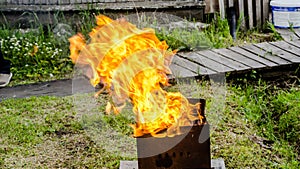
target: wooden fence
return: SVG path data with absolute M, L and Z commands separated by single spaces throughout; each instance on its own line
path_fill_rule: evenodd
M 54 5 L 75 4 L 94 3 L 113 2 L 136 2 L 145 1 L 143 0 L 1 0 L 0 3 L 8 4 L 25 5 Z
M 204 9 L 205 5 L 204 0 L 0 0 L 0 23 L 7 23 L 13 25 L 20 25 L 19 21 L 22 21 L 22 25 L 32 18 L 31 14 L 36 14 L 34 19 L 38 19 L 42 24 L 49 24 L 53 23 L 54 19 L 54 14 L 60 12 L 65 14 L 65 19 L 71 19 L 80 11 L 90 10 L 91 11 L 100 11 L 104 12 L 109 16 L 113 15 L 126 14 L 130 14 L 138 12 L 162 12 L 170 14 L 189 19 L 203 20 L 204 16 Z
M 192 2 L 197 3 L 195 2 L 200 2 L 203 0 L 0 0 L 0 4 L 11 5 L 58 5 L 81 4 L 85 4 L 90 3 L 88 4 L 103 3 L 113 3 L 120 2 L 124 3 L 129 2 L 155 2 L 159 1 L 178 2 Z
M 214 13 L 215 12 L 219 12 L 222 18 L 228 17 L 226 12 L 228 8 L 233 7 L 236 11 L 236 15 L 238 20 L 240 18 L 242 22 L 242 28 L 251 28 L 249 29 L 256 27 L 260 28 L 269 20 L 270 12 L 269 7 L 270 9 L 270 0 L 206 0 L 206 12 Z
M 269 8 L 270 0 L 0 0 L 0 11 L 23 11 L 21 10 L 30 11 L 67 11 L 81 9 L 83 10 L 92 8 L 99 9 L 103 9 L 103 8 L 115 10 L 140 8 L 142 9 L 146 8 L 155 9 L 172 8 L 179 9 L 183 7 L 204 6 L 205 1 L 205 13 L 212 13 L 219 12 L 222 18 L 228 17 L 226 12 L 229 7 L 234 7 L 236 14 L 237 19 L 241 18 L 242 24 L 242 28 L 250 28 L 257 27 L 259 28 L 269 20 L 269 15 L 270 11 Z
M 123 10 L 141 8 L 142 9 L 157 9 L 172 8 L 177 9 L 184 8 L 192 7 L 190 8 L 199 7 L 204 8 L 204 0 L 0 0 L 0 12 L 3 11 L 7 12 L 8 11 L 32 11 L 36 12 L 36 11 L 40 12 L 51 11 L 70 11 L 74 10 L 97 9 Z

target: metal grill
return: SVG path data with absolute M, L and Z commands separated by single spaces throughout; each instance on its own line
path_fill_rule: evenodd
M 198 120 L 193 126 L 186 126 L 181 128 L 183 134 L 172 137 L 167 137 L 161 138 L 145 136 L 137 138 L 138 164 L 139 169 L 200 169 L 211 169 L 210 145 L 209 130 L 209 125 L 206 121 L 200 125 Z M 200 111 L 202 116 L 204 115 L 205 100 L 201 99 L 200 101 L 201 105 Z M 191 104 L 192 103 L 200 100 L 192 99 L 194 100 L 190 100 Z

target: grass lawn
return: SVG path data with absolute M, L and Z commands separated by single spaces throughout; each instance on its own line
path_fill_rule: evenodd
M 132 121 L 132 115 L 130 109 L 118 115 L 104 115 L 106 96 L 102 95 L 96 100 L 89 94 L 82 94 L 65 97 L 35 97 L 20 99 L 9 99 L 0 103 L 0 132 L 1 136 L 0 143 L 0 168 L 118 168 L 119 160 L 136 160 L 135 140 L 131 137 L 132 131 L 129 125 Z M 299 105 L 300 91 L 298 86 L 283 90 L 266 84 L 244 86 L 230 85 L 226 86 L 226 98 L 223 93 L 213 94 L 216 90 L 206 83 L 202 84 L 192 83 L 194 84 L 181 84 L 184 88 L 199 92 L 189 93 L 195 98 L 201 97 L 207 99 L 207 119 L 212 124 L 211 137 L 211 148 L 212 158 L 224 158 L 227 168 L 299 168 L 299 158 Z M 225 99 L 222 103 L 215 96 L 220 96 Z M 219 103 L 222 108 L 215 108 Z M 215 114 L 220 118 L 216 119 Z

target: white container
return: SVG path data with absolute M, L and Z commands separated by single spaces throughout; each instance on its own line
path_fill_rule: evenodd
M 272 0 L 270 3 L 271 8 L 272 12 L 272 21 L 275 27 L 278 28 L 287 28 L 291 27 L 296 28 L 300 28 L 300 0 Z

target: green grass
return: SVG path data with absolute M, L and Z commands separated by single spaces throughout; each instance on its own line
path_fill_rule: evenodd
M 282 168 L 298 168 L 300 164 L 299 161 L 299 151 L 300 153 L 299 144 L 300 132 L 299 128 L 300 124 L 299 111 L 300 109 L 299 104 L 300 92 L 299 87 L 293 87 L 285 90 L 279 89 L 275 86 L 264 83 L 256 86 L 247 86 L 234 88 L 235 94 L 232 98 L 238 111 L 251 123 L 255 125 L 259 135 L 264 138 L 262 144 L 272 149 L 272 153 L 275 153 L 277 157 L 281 157 L 283 159 L 273 161 L 270 166 Z
M 299 147 L 300 139 L 299 141 L 300 135 L 300 117 L 299 113 L 300 107 L 300 93 L 299 88 L 292 88 L 285 90 L 280 90 L 275 87 L 277 86 L 269 86 L 265 84 L 261 86 L 249 86 L 244 89 L 245 91 L 241 93 L 236 95 L 236 100 L 239 100 L 238 109 L 240 112 L 258 127 L 262 136 L 271 142 L 277 143 L 280 142 L 283 144 L 279 147 L 274 147 L 279 151 L 283 151 L 286 149 L 294 149 L 296 153 L 284 156 L 288 159 L 292 161 L 291 162 L 300 165 L 297 162 L 298 155 L 300 151 Z
M 118 165 L 120 159 L 130 159 L 128 158 L 111 154 L 102 149 L 99 145 L 86 134 L 83 125 L 82 121 L 78 119 L 73 107 L 73 99 L 69 97 L 64 98 L 46 97 L 34 97 L 23 99 L 13 99 L 4 101 L 0 103 L 0 110 L 1 114 L 0 125 L 1 142 L 0 151 L 0 168 L 60 168 L 80 168 L 82 167 L 97 168 L 101 167 L 114 168 Z
M 133 115 L 128 107 L 119 115 L 105 115 L 105 109 L 106 95 L 102 95 L 96 100 L 90 95 L 83 94 L 66 97 L 35 97 L 20 99 L 10 99 L 0 102 L 0 132 L 1 136 L 0 143 L 0 168 L 57 168 L 61 167 L 74 168 L 118 168 L 120 160 L 136 160 L 136 144 L 131 135 L 133 130 L 128 126 L 133 122 Z M 262 82 L 259 84 L 244 86 L 239 85 L 217 86 L 207 83 L 199 84 L 195 82 L 181 84 L 170 90 L 180 90 L 185 93 L 184 89 L 201 92 L 189 92 L 190 97 L 201 97 L 207 99 L 206 115 L 211 126 L 211 148 L 212 158 L 223 158 L 227 168 L 280 168 L 297 169 L 299 165 L 299 127 L 300 123 L 299 116 L 299 98 L 300 90 L 297 86 L 286 89 L 280 89 Z M 219 92 L 220 87 L 227 91 Z M 215 118 L 214 113 L 218 115 L 219 119 Z M 216 109 L 216 104 L 222 108 Z

